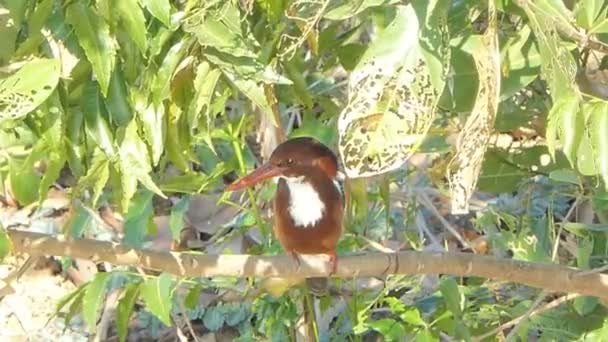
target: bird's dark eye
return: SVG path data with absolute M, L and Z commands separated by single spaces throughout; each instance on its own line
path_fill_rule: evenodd
M 288 165 L 292 165 L 294 161 L 294 160 L 290 158 L 289 159 L 288 158 L 286 162 L 287 164 Z

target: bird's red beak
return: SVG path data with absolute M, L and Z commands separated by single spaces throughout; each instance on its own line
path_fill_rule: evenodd
M 285 168 L 275 166 L 269 163 L 266 163 L 249 174 L 234 182 L 225 188 L 226 191 L 236 191 L 244 188 L 250 186 L 252 186 L 265 180 L 271 178 L 278 176 L 282 174 Z

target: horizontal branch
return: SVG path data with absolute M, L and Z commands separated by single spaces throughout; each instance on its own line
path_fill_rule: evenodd
M 71 240 L 63 240 L 50 235 L 14 230 L 7 231 L 13 243 L 14 252 L 38 255 L 68 256 L 76 258 L 88 259 L 97 262 L 103 261 L 118 265 L 131 265 L 169 273 L 179 276 L 197 276 L 274 277 L 297 278 L 327 276 L 327 257 L 323 255 L 311 255 L 301 256 L 299 267 L 290 256 L 216 255 L 204 255 L 187 252 L 165 252 L 135 249 L 126 245 L 89 239 Z M 457 276 L 474 276 L 518 283 L 555 292 L 568 292 L 594 296 L 608 300 L 608 274 L 584 272 L 578 269 L 554 264 L 526 262 L 465 253 L 420 252 L 407 251 L 396 253 L 370 253 L 362 255 L 340 256 L 337 271 L 333 276 L 347 278 L 353 277 L 382 276 L 392 274 L 447 274 Z

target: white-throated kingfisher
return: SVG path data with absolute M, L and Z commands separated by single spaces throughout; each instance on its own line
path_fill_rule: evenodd
M 273 230 L 284 250 L 296 258 L 298 254 L 329 254 L 332 274 L 336 271 L 337 265 L 336 246 L 341 235 L 344 206 L 341 192 L 336 179 L 338 164 L 337 157 L 328 147 L 311 137 L 300 137 L 288 140 L 278 145 L 271 155 L 268 162 L 227 187 L 226 191 L 233 191 L 254 185 L 268 179 L 278 178 L 278 185 L 273 206 L 274 219 Z

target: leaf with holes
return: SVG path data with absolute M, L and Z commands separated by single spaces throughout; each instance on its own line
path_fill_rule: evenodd
M 40 105 L 47 99 L 57 86 L 60 74 L 60 64 L 59 60 L 53 59 L 36 59 L 27 63 L 14 74 L 6 78 L 0 80 L 0 125 L 6 121 L 21 119 Z
M 172 306 L 173 289 L 175 284 L 174 281 L 169 274 L 163 273 L 157 277 L 146 280 L 141 287 L 141 296 L 145 302 L 148 309 L 159 319 L 166 325 L 170 327 L 172 323 L 170 315 Z
M 482 43 L 473 52 L 479 78 L 479 84 L 476 101 L 473 109 L 458 137 L 456 154 L 450 164 L 450 168 L 456 168 L 454 172 L 449 173 L 449 184 L 451 195 L 451 214 L 465 214 L 469 212 L 469 201 L 476 187 L 483 160 L 493 129 L 499 102 L 501 76 L 500 71 L 500 56 L 497 32 L 496 13 L 492 5 L 489 10 L 490 16 L 486 31 L 481 39 Z
M 435 116 L 436 104 L 443 89 L 449 62 L 449 53 L 446 24 L 447 6 L 444 2 L 433 1 L 429 2 L 420 0 L 406 6 L 400 5 L 396 6 L 396 14 L 393 20 L 370 45 L 349 78 L 347 107 L 340 114 L 338 122 L 340 155 L 347 174 L 350 178 L 367 177 L 391 171 L 401 167 L 419 146 L 422 142 Z

